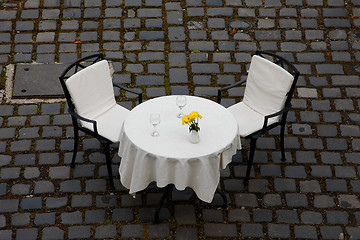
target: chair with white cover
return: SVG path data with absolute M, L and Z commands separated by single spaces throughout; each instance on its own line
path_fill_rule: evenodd
M 238 124 L 239 135 L 244 138 L 250 139 L 250 150 L 247 167 L 246 176 L 244 180 L 244 185 L 248 184 L 251 169 L 253 162 L 257 139 L 269 130 L 274 128 L 280 125 L 280 136 L 281 160 L 286 162 L 284 150 L 284 134 L 287 114 L 291 106 L 291 101 L 298 77 L 300 72 L 288 61 L 282 57 L 272 53 L 261 51 L 256 51 L 255 55 L 252 57 L 248 73 L 247 79 L 235 83 L 224 88 L 218 89 L 218 103 L 221 103 L 222 93 L 232 88 L 240 85 L 246 82 L 244 96 L 242 101 L 227 108 L 234 116 Z
M 98 139 L 104 148 L 107 167 L 111 191 L 114 187 L 110 154 L 110 143 L 119 142 L 119 138 L 122 124 L 129 110 L 116 103 L 113 85 L 114 86 L 137 95 L 139 104 L 142 102 L 142 94 L 112 82 L 112 79 L 109 64 L 102 54 L 95 54 L 83 58 L 73 63 L 63 72 L 59 78 L 68 104 L 68 110 L 71 115 L 74 131 L 74 147 L 72 159 L 70 166 L 75 168 L 75 161 L 77 153 L 79 137 L 79 131 L 82 131 Z

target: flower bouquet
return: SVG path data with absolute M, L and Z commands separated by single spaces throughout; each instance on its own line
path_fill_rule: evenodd
M 193 143 L 198 143 L 200 140 L 198 131 L 199 132 L 200 130 L 199 123 L 199 119 L 203 118 L 202 117 L 197 111 L 194 111 L 189 114 L 184 116 L 182 119 L 182 125 L 188 125 L 190 134 L 190 141 Z

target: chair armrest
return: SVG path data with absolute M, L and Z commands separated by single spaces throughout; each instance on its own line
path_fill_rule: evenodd
M 138 95 L 139 103 L 142 103 L 142 92 L 138 93 L 140 92 L 134 91 L 134 90 L 123 86 L 115 83 L 113 83 L 113 86 L 115 86 L 125 91 Z
M 77 119 L 78 120 L 84 121 L 87 122 L 94 124 L 93 125 L 94 132 L 98 135 L 99 135 L 97 129 L 97 122 L 94 120 L 88 119 L 79 115 L 71 108 L 68 109 L 68 110 L 71 116 Z
M 222 92 L 237 86 L 245 83 L 246 81 L 247 80 L 244 80 L 237 82 L 226 87 L 218 89 L 218 93 L 217 102 L 218 103 L 220 104 L 222 95 Z
M 281 110 L 275 113 L 268 115 L 265 116 L 264 121 L 263 127 L 262 129 L 262 133 L 267 128 L 268 120 L 268 119 L 284 114 L 286 112 L 288 112 L 291 107 L 291 104 L 290 104 L 286 106 Z

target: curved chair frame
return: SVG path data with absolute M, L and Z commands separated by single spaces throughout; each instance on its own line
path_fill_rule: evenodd
M 244 137 L 250 140 L 250 150 L 247 167 L 246 176 L 244 180 L 244 184 L 247 185 L 249 180 L 252 165 L 256 146 L 256 142 L 259 137 L 269 130 L 274 128 L 280 125 L 280 137 L 281 157 L 281 161 L 286 161 L 284 149 L 284 136 L 286 120 L 288 112 L 291 107 L 291 101 L 298 78 L 300 74 L 298 70 L 287 60 L 280 56 L 276 55 L 276 54 L 258 50 L 255 54 L 268 59 L 272 58 L 274 63 L 280 66 L 288 71 L 294 78 L 290 89 L 286 95 L 286 100 L 283 108 L 279 111 L 269 115 L 265 116 L 263 125 L 262 129 L 259 130 Z M 217 101 L 219 104 L 221 103 L 222 93 L 227 90 L 240 85 L 246 83 L 246 80 L 242 80 L 224 88 L 218 89 L 218 94 Z M 280 116 L 280 120 L 268 126 L 268 121 L 270 118 Z
M 63 73 L 60 75 L 59 79 L 65 95 L 67 102 L 68 106 L 68 110 L 71 116 L 73 125 L 74 135 L 74 148 L 72 158 L 70 165 L 73 169 L 75 166 L 75 162 L 78 149 L 79 135 L 79 131 L 82 131 L 98 139 L 99 142 L 103 145 L 105 154 L 106 162 L 110 185 L 111 190 L 115 190 L 113 179 L 111 163 L 110 152 L 110 145 L 114 142 L 100 135 L 97 130 L 97 122 L 93 120 L 85 118 L 77 114 L 71 96 L 65 83 L 68 78 L 79 71 L 99 61 L 104 60 L 104 56 L 100 53 L 101 54 L 96 54 L 85 57 L 78 60 L 65 69 Z M 113 82 L 113 86 L 120 88 L 122 90 L 138 95 L 138 100 L 140 104 L 142 101 L 142 93 L 137 92 L 133 90 L 117 84 Z M 81 126 L 79 123 L 80 120 L 93 124 L 94 132 L 89 129 Z

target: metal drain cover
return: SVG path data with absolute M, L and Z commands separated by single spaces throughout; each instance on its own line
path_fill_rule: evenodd
M 59 77 L 69 64 L 70 63 L 64 63 L 62 64 L 16 64 L 15 69 L 15 77 L 13 87 L 12 98 L 18 99 L 41 98 L 50 98 L 65 97 L 59 80 Z

